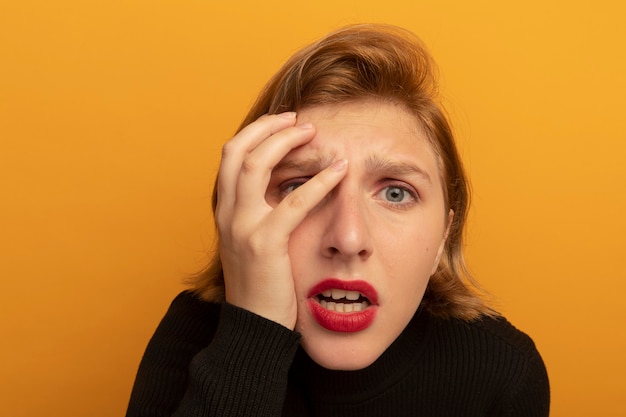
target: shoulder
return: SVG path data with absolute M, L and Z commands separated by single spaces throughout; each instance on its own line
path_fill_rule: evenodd
M 183 340 L 196 346 L 196 348 L 207 344 L 212 337 L 216 330 L 219 319 L 221 308 L 220 304 L 216 303 L 207 302 L 201 299 L 193 293 L 189 291 L 183 291 L 174 298 L 156 331 L 153 339 L 157 339 L 161 338 Z
M 196 294 L 190 291 L 183 291 L 177 295 L 171 303 L 167 313 L 173 315 L 184 315 L 204 317 L 208 315 L 219 315 L 220 303 L 208 302 L 202 299 Z
M 443 360 L 455 371 L 455 379 L 471 381 L 477 391 L 493 399 L 494 407 L 500 410 L 501 415 L 515 415 L 540 416 L 547 415 L 549 407 L 549 383 L 545 364 L 532 339 L 525 333 L 514 326 L 504 317 L 483 317 L 472 321 L 466 321 L 455 319 L 433 319 L 433 350 L 443 356 Z
M 474 347 L 483 350 L 491 350 L 496 349 L 504 351 L 508 351 L 528 360 L 537 359 L 538 353 L 535 344 L 528 335 L 514 326 L 504 316 L 494 317 L 484 316 L 476 320 L 468 321 L 457 319 L 432 319 L 434 333 L 450 344 L 452 349 L 455 345 L 466 347 Z
M 192 359 L 201 349 L 205 347 L 214 335 L 220 313 L 220 305 L 202 301 L 190 292 L 185 291 L 179 294 L 172 302 L 149 342 L 139 366 L 127 412 L 127 416 L 150 415 L 171 415 L 184 395 L 188 382 L 189 364 Z
M 467 324 L 470 328 L 474 328 L 476 334 L 490 340 L 495 344 L 510 348 L 512 350 L 529 359 L 534 359 L 538 354 L 537 348 L 531 337 L 511 324 L 506 318 L 502 317 L 484 317 Z

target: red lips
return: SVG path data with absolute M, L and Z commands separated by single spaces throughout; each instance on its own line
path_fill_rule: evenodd
M 368 283 L 364 281 L 344 281 L 334 278 L 326 279 L 314 286 L 308 293 L 308 305 L 313 317 L 317 322 L 321 326 L 328 330 L 339 332 L 357 332 L 368 328 L 373 322 L 378 309 L 378 296 L 376 290 Z M 358 292 L 363 296 L 357 301 L 337 300 L 338 303 L 366 305 L 366 307 L 358 311 L 346 312 L 339 312 L 322 306 L 321 301 L 323 292 L 333 289 Z

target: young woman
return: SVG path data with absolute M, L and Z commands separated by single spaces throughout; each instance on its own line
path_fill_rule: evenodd
M 214 195 L 214 208 L 220 248 L 209 268 L 193 281 L 193 289 L 177 296 L 146 349 L 131 396 L 127 416 L 524 416 L 548 416 L 549 388 L 545 367 L 531 339 L 515 328 L 484 302 L 465 269 L 462 252 L 462 238 L 469 198 L 466 179 L 444 111 L 438 101 L 432 60 L 414 35 L 393 26 L 359 25 L 341 29 L 296 53 L 269 82 L 236 134 L 225 146 Z

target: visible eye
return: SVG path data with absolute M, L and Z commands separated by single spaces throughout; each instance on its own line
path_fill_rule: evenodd
M 309 180 L 311 178 L 305 177 L 307 178 L 301 178 L 291 179 L 282 183 L 279 188 L 280 194 L 282 198 L 294 191 Z
M 393 185 L 383 188 L 378 194 L 378 198 L 380 198 L 386 202 L 391 203 L 394 205 L 403 205 L 410 204 L 416 202 L 418 198 L 416 192 L 406 187 L 398 185 Z

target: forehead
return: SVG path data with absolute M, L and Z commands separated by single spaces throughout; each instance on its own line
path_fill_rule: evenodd
M 312 122 L 318 130 L 327 128 L 336 129 L 350 129 L 355 133 L 363 132 L 383 134 L 387 133 L 397 135 L 419 137 L 423 136 L 423 131 L 416 117 L 402 106 L 397 104 L 371 100 L 364 100 L 337 104 L 309 107 L 302 110 L 298 113 L 298 123 Z
M 416 117 L 400 105 L 377 101 L 359 101 L 332 105 L 317 106 L 306 108 L 298 113 L 298 124 L 311 122 L 317 131 L 312 141 L 288 154 L 285 160 L 309 159 L 314 158 L 331 162 L 339 158 L 348 158 L 352 163 L 374 157 L 385 159 L 413 161 L 435 172 L 439 171 L 438 159 L 428 139 Z

